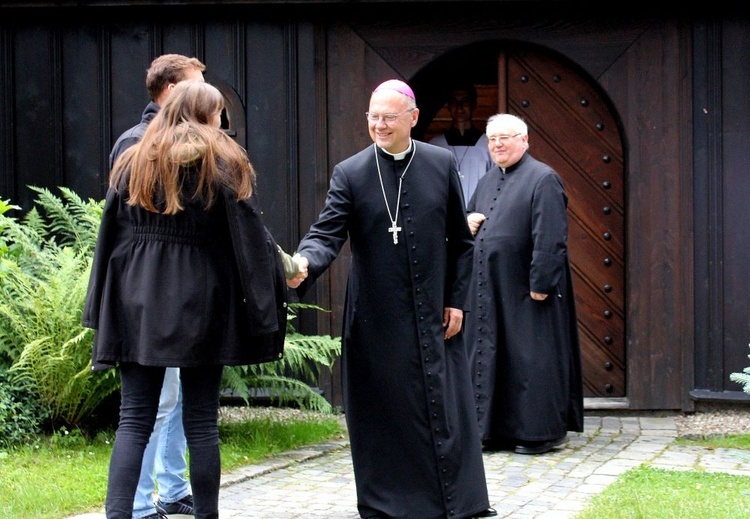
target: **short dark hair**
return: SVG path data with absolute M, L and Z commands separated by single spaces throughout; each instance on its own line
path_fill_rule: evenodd
M 461 91 L 468 92 L 470 101 L 471 101 L 472 105 L 476 105 L 478 96 L 476 88 L 474 84 L 469 82 L 460 82 L 452 84 L 448 92 L 449 101 L 452 97 L 454 92 Z
M 185 79 L 187 70 L 194 70 L 205 71 L 206 67 L 201 61 L 194 57 L 190 57 L 179 54 L 164 54 L 154 59 L 147 70 L 146 77 L 146 86 L 151 100 L 155 101 L 169 84 L 175 84 Z

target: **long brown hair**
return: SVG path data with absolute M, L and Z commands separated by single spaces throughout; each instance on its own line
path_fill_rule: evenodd
M 210 122 L 224 107 L 223 95 L 213 85 L 200 81 L 182 81 L 177 83 L 164 105 L 148 126 L 142 139 L 122 153 L 112 168 L 109 186 L 119 191 L 127 179 L 129 194 L 128 204 L 164 214 L 175 214 L 184 209 L 183 200 L 187 198 L 201 200 L 206 208 L 212 207 L 220 188 L 228 188 L 240 200 L 251 196 L 256 175 L 244 149 Z M 185 183 L 185 176 L 193 172 L 198 172 L 194 182 Z M 185 185 L 196 186 L 193 193 L 182 193 Z

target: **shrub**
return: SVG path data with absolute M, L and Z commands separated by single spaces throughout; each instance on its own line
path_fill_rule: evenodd
M 0 448 L 6 448 L 20 444 L 33 442 L 43 431 L 43 427 L 48 417 L 48 412 L 42 405 L 37 395 L 27 385 L 14 380 L 5 369 L 0 369 Z

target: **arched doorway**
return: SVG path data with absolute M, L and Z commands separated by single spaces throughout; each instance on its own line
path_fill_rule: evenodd
M 246 148 L 246 130 L 245 126 L 246 116 L 244 107 L 239 96 L 232 86 L 225 81 L 214 77 L 207 73 L 206 80 L 218 89 L 222 94 L 224 98 L 225 107 L 221 115 L 221 129 L 242 146 Z
M 508 112 L 521 116 L 529 126 L 530 153 L 550 165 L 562 176 L 569 198 L 569 250 L 574 279 L 583 361 L 584 397 L 625 397 L 625 185 L 623 141 L 617 119 L 608 101 L 594 82 L 580 69 L 562 57 L 532 46 L 509 42 L 491 42 L 461 48 L 433 61 L 410 80 L 419 101 L 421 116 L 413 137 L 426 141 L 442 130 L 450 119 L 445 106 L 450 81 L 459 77 L 477 85 L 479 100 L 475 117 L 479 128 L 483 129 L 488 115 L 499 112 Z

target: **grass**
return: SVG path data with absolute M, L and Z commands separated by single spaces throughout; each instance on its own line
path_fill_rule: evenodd
M 75 432 L 59 431 L 35 444 L 0 453 L 0 519 L 61 519 L 76 514 L 102 511 L 106 491 L 107 471 L 115 431 L 105 432 L 90 440 Z M 299 411 L 285 414 L 283 419 L 277 419 L 273 413 L 252 414 L 249 418 L 237 421 L 222 421 L 220 427 L 222 471 L 227 472 L 242 466 L 258 462 L 270 456 L 302 446 L 341 436 L 344 431 L 337 415 L 324 415 Z
M 641 465 L 623 475 L 615 482 L 594 498 L 590 504 L 576 519 L 735 519 L 739 517 L 750 517 L 750 476 L 744 476 L 698 471 L 672 471 Z M 696 439 L 677 439 L 678 444 L 699 446 L 709 449 L 724 448 L 738 450 L 738 456 L 750 457 L 750 435 L 713 436 Z
M 697 438 L 678 438 L 676 441 L 677 444 L 700 446 L 710 449 L 722 448 L 749 451 L 746 455 L 750 456 L 750 434 L 743 434 L 739 435 L 717 435 L 705 436 Z
M 626 473 L 599 495 L 594 498 L 591 504 L 575 519 L 735 519 L 739 517 L 750 517 L 750 477 L 715 473 L 671 471 L 641 466 Z

